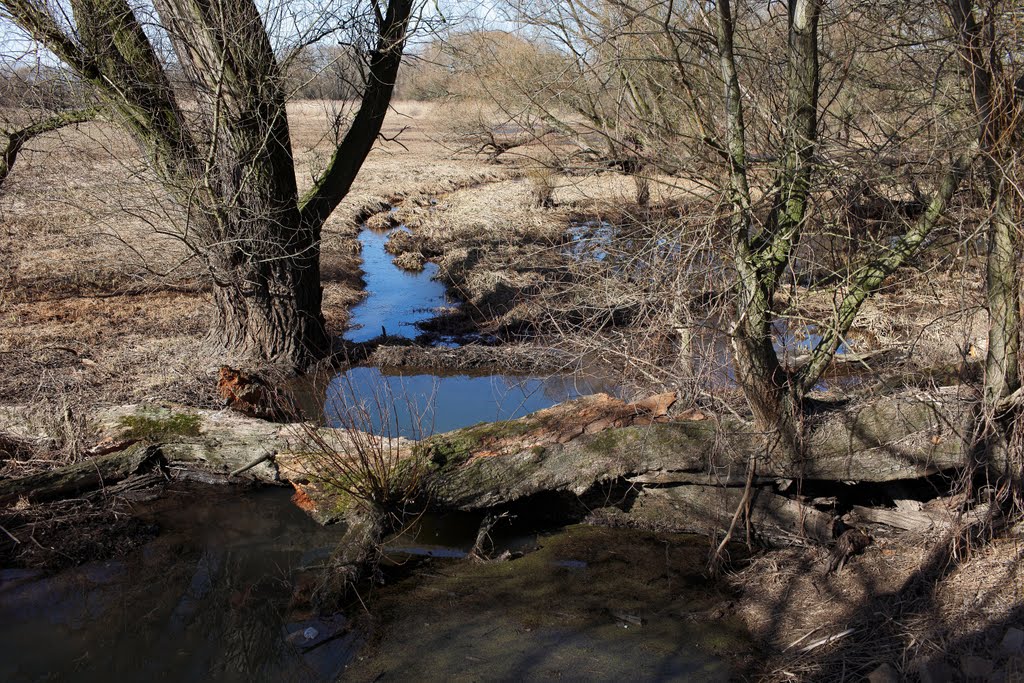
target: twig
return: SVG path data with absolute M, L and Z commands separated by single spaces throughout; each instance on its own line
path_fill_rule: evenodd
M 728 544 L 731 540 L 736 528 L 736 526 L 741 514 L 746 513 L 748 528 L 748 544 L 749 542 L 749 502 L 753 485 L 754 475 L 756 469 L 755 460 L 755 456 L 750 456 L 746 481 L 743 496 L 733 515 L 730 525 L 724 537 L 714 552 L 711 559 L 711 569 L 716 572 L 722 560 L 722 554 Z
M 806 634 L 794 641 L 782 651 L 787 651 L 794 647 L 807 638 L 821 629 L 821 627 L 819 626 L 807 632 Z
M 249 470 L 266 461 L 273 459 L 275 454 L 268 451 L 245 465 L 229 473 L 229 476 L 236 476 Z
M 21 545 L 21 541 L 17 538 L 10 532 L 0 525 L 0 530 L 8 537 L 17 545 Z
M 802 653 L 807 653 L 822 646 L 840 639 L 854 632 L 856 630 L 851 628 L 833 635 L 826 637 L 814 642 L 799 651 Z

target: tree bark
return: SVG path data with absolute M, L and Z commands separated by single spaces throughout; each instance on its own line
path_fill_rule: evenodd
M 739 279 L 739 293 L 733 333 L 733 346 L 737 377 L 760 429 L 766 434 L 768 451 L 795 453 L 800 449 L 800 413 L 802 397 L 779 362 L 772 340 L 773 300 L 780 277 L 798 241 L 806 215 L 817 138 L 818 74 L 818 20 L 821 3 L 817 0 L 795 0 L 789 3 L 787 115 L 783 158 L 777 176 L 774 203 L 765 228 L 751 239 L 752 210 L 746 164 L 744 117 L 733 46 L 734 22 L 729 2 L 717 2 L 718 21 L 717 36 L 725 98 L 728 143 L 725 151 L 730 163 L 730 200 L 733 212 L 733 252 Z
M 296 256 L 288 259 L 242 264 L 229 271 L 231 279 L 215 288 L 213 295 L 216 308 L 212 329 L 214 338 L 221 342 L 230 353 L 248 358 L 257 358 L 297 368 L 306 368 L 327 354 L 331 344 L 321 310 L 322 294 L 318 260 Z
M 0 481 L 0 506 L 7 506 L 22 498 L 35 502 L 57 499 L 80 493 L 118 482 L 134 474 L 149 464 L 159 461 L 159 448 L 142 444 L 137 444 L 122 451 L 90 459 L 48 472 L 12 480 Z

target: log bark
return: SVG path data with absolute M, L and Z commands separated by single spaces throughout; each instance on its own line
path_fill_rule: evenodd
M 123 451 L 97 457 L 48 472 L 0 482 L 0 506 L 7 506 L 23 498 L 33 502 L 57 499 L 95 489 L 121 481 L 159 460 L 159 449 L 153 446 L 137 444 Z
M 581 494 L 596 483 L 624 477 L 643 477 L 658 483 L 703 481 L 709 484 L 741 485 L 745 479 L 748 454 L 757 451 L 760 435 L 746 424 L 732 419 L 712 419 L 609 426 L 603 416 L 588 422 L 587 398 L 511 422 L 469 428 L 427 439 L 422 446 L 432 458 L 441 453 L 446 460 L 428 474 L 427 483 L 435 503 L 463 509 L 483 508 L 546 490 L 560 490 Z M 966 465 L 965 439 L 969 408 L 948 395 L 938 400 L 924 400 L 911 394 L 883 399 L 822 417 L 810 432 L 806 459 L 777 457 L 759 464 L 758 473 L 762 478 L 809 479 L 876 482 L 911 479 Z
M 928 509 L 910 509 L 906 507 L 886 508 L 870 508 L 862 506 L 853 506 L 852 511 L 861 521 L 880 524 L 907 531 L 926 532 L 945 531 L 961 524 L 965 526 L 983 521 L 992 513 L 992 506 L 984 504 L 962 513 L 950 510 Z

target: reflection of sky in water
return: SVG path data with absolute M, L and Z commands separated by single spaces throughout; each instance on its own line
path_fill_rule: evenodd
M 595 260 L 602 261 L 606 259 L 608 255 L 606 249 L 614 238 L 616 233 L 615 227 L 607 221 L 588 221 L 580 223 L 576 223 L 570 226 L 568 232 L 571 242 L 567 245 L 566 254 L 576 258 L 591 258 Z
M 587 381 L 567 375 L 544 378 L 527 378 L 497 375 L 480 376 L 388 375 L 375 368 L 358 366 L 334 378 L 328 387 L 324 411 L 325 420 L 329 425 L 355 427 L 381 433 L 416 438 L 489 421 L 513 419 L 579 396 L 602 390 Z
M 818 333 L 818 326 L 814 324 L 802 324 L 785 320 L 777 320 L 773 327 L 774 334 L 773 344 L 779 356 L 799 356 L 811 353 L 817 345 L 822 340 L 822 336 Z M 836 354 L 844 354 L 850 351 L 845 343 L 841 343 Z
M 344 337 L 352 342 L 362 342 L 378 337 L 384 327 L 389 335 L 413 338 L 418 334 L 415 324 L 433 317 L 437 308 L 452 305 L 452 301 L 447 295 L 445 285 L 433 279 L 437 272 L 437 264 L 427 263 L 422 272 L 414 273 L 401 270 L 392 263 L 393 256 L 385 251 L 384 247 L 392 231 L 380 232 L 365 229 L 358 235 L 361 242 L 366 298 L 351 309 L 350 326 Z

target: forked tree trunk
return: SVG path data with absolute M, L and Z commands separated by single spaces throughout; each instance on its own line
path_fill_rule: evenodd
M 72 0 L 68 5 L 17 0 L 0 0 L 3 13 L 94 88 L 103 104 L 137 141 L 163 187 L 187 210 L 188 220 L 178 234 L 192 253 L 204 259 L 213 281 L 216 310 L 213 329 L 230 353 L 304 369 L 330 349 L 321 308 L 319 252 L 321 227 L 345 195 L 377 138 L 387 112 L 404 49 L 414 0 L 373 1 L 374 34 L 362 36 L 370 42 L 365 89 L 351 128 L 333 150 L 331 160 L 305 196 L 298 195 L 282 82 L 285 65 L 267 32 L 262 12 L 276 12 L 253 0 L 155 0 L 150 11 L 138 16 L 136 6 L 126 0 Z M 184 80 L 187 97 L 198 105 L 188 112 L 180 106 L 170 72 Z M 14 138 L 3 160 L 10 164 L 19 144 Z M 161 36 L 160 51 L 153 45 L 152 36 Z M 175 53 L 169 57 L 164 41 Z

